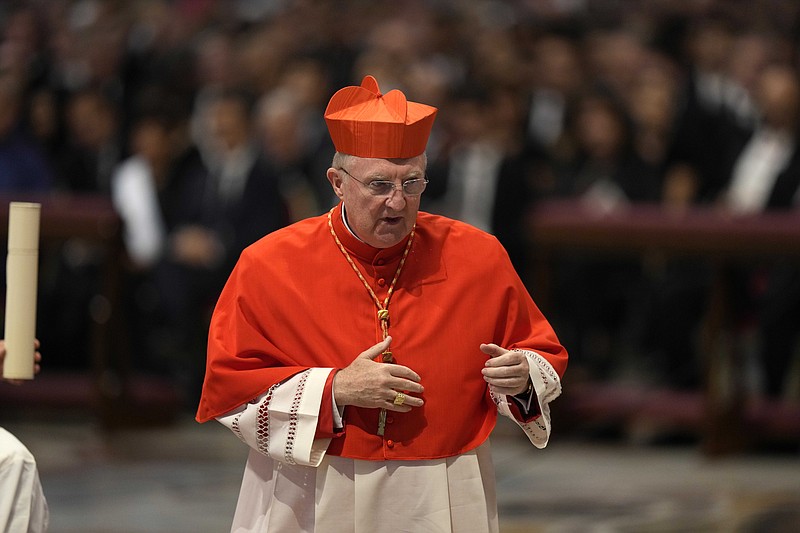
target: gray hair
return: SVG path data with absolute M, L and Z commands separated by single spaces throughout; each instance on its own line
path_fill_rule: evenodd
M 354 156 L 348 154 L 342 153 L 337 151 L 334 155 L 332 161 L 331 166 L 338 169 L 343 168 L 349 163 Z
M 349 154 L 343 153 L 337 151 L 334 155 L 332 161 L 331 166 L 338 169 L 341 168 L 345 168 L 355 156 Z M 427 167 L 427 154 L 428 153 L 424 152 L 420 155 L 423 157 L 423 169 Z M 413 157 L 408 159 L 414 159 Z

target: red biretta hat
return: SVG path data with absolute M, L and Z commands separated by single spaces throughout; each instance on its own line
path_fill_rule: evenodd
M 424 153 L 437 110 L 435 107 L 415 102 L 408 102 L 404 94 L 398 90 L 393 90 L 383 96 L 380 92 L 377 81 L 373 76 L 367 75 L 362 81 L 361 86 L 348 86 L 337 91 L 330 100 L 324 115 L 329 132 L 337 152 L 367 158 L 410 158 Z

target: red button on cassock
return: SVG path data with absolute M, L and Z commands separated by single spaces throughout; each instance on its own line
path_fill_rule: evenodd
M 386 442 L 387 447 L 392 448 L 393 448 L 394 444 L 394 441 L 390 439 L 389 438 Z

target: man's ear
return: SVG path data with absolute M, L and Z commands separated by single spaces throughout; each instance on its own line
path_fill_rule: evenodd
M 336 169 L 332 167 L 330 167 L 327 172 L 326 176 L 332 187 L 334 192 L 339 199 L 343 199 L 343 191 L 342 189 L 343 179 L 340 172 Z

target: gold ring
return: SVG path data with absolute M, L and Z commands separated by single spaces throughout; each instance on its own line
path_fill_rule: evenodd
M 400 392 L 398 392 L 394 400 L 394 405 L 403 405 L 406 397 L 404 393 Z

